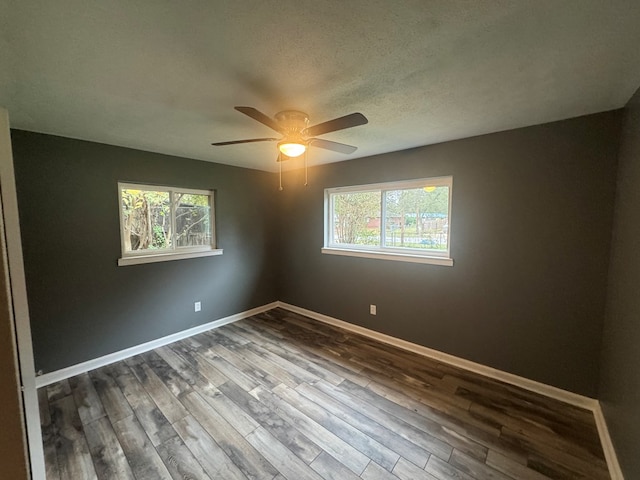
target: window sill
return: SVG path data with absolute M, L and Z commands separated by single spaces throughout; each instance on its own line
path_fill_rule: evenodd
M 453 266 L 453 258 L 417 255 L 401 253 L 381 252 L 366 251 L 331 247 L 325 247 L 320 250 L 324 254 L 339 255 L 386 260 L 399 261 L 417 263 L 429 264 L 445 266 Z
M 210 256 L 223 255 L 223 249 L 212 249 L 208 250 L 187 252 L 143 255 L 135 256 L 128 256 L 118 259 L 118 266 L 124 266 L 149 263 L 161 262 L 185 259 Z

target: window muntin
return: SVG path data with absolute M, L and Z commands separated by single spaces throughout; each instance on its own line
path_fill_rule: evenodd
M 325 249 L 330 250 L 324 253 L 335 253 L 334 249 L 377 254 L 392 254 L 396 256 L 449 257 L 450 234 L 449 230 L 452 183 L 452 176 L 389 183 L 325 189 L 326 205 Z
M 193 252 L 209 252 L 215 249 L 213 197 L 212 191 L 137 184 L 119 183 L 120 219 L 122 253 L 123 259 L 127 257 L 154 256 L 168 256 Z

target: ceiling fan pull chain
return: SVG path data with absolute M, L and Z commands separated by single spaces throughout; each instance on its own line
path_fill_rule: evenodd
M 280 152 L 278 157 L 279 169 L 279 191 L 281 191 L 283 190 L 282 183 L 282 155 Z
M 305 177 L 305 181 L 304 186 L 307 186 L 308 184 L 308 171 L 307 152 L 305 149 L 304 156 L 304 161 Z

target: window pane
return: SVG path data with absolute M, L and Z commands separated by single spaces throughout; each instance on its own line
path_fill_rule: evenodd
M 369 192 L 337 193 L 332 195 L 333 217 L 332 239 L 333 243 L 357 245 L 365 245 L 380 246 L 380 191 Z
M 449 186 L 427 186 L 419 188 L 385 191 L 386 213 L 385 246 L 395 248 L 409 248 L 447 251 L 448 233 Z
M 126 252 L 145 250 L 154 250 L 171 248 L 171 236 L 170 201 L 169 192 L 128 189 L 122 189 L 121 198 L 123 212 L 124 246 Z
M 174 197 L 176 208 L 176 232 L 177 230 L 176 243 L 177 247 L 185 247 L 207 245 L 212 245 L 212 236 L 210 218 L 210 196 L 202 194 L 190 194 L 177 192 Z

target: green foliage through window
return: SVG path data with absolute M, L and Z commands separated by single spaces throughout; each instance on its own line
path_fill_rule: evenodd
M 208 246 L 213 247 L 212 210 L 212 193 L 204 191 L 184 191 L 138 185 L 120 185 L 122 242 L 124 253 L 139 252 L 169 251 L 181 248 Z
M 435 178 L 369 186 L 347 187 L 328 189 L 329 211 L 327 239 L 330 245 L 366 249 L 371 247 L 375 249 L 410 249 L 435 253 L 446 253 L 449 249 L 449 219 L 452 177 Z

